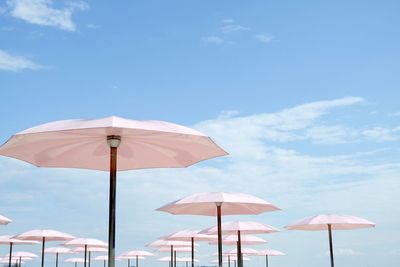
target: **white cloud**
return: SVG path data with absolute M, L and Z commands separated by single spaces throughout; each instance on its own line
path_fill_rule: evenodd
M 75 31 L 76 27 L 72 20 L 72 16 L 75 11 L 80 10 L 84 10 L 88 8 L 88 3 L 81 1 L 67 1 L 64 8 L 53 8 L 54 4 L 52 0 L 8 0 L 8 5 L 11 10 L 10 13 L 13 17 L 21 19 L 29 23 L 39 25 L 56 27 L 63 30 L 71 31 Z
M 262 33 L 264 34 L 258 34 L 255 36 L 257 40 L 265 44 L 269 44 L 270 43 L 275 39 L 275 36 L 271 34 L 267 33 Z
M 352 250 L 354 249 L 346 248 L 335 248 L 334 251 L 334 255 L 337 256 L 353 256 L 362 255 L 362 253 Z M 329 255 L 329 251 L 328 252 L 327 250 L 326 255 Z
M 364 137 L 370 140 L 381 142 L 390 141 L 395 141 L 399 139 L 400 137 L 400 127 L 391 128 L 379 127 L 374 127 L 369 129 L 365 129 L 362 133 Z
M 228 24 L 221 27 L 221 32 L 226 34 L 229 33 L 245 31 L 250 30 L 248 27 L 245 27 L 241 25 L 229 24 Z
M 223 19 L 221 22 L 221 24 L 233 24 L 234 23 L 234 19 Z
M 21 56 L 13 55 L 2 50 L 0 50 L 0 70 L 7 71 L 11 71 L 16 72 L 21 71 L 26 69 L 33 70 L 38 70 L 42 68 L 44 68 L 43 67 L 33 62 L 29 59 L 25 57 Z
M 224 43 L 224 40 L 223 39 L 219 37 L 214 35 L 212 35 L 202 38 L 203 42 L 205 42 L 207 44 L 212 44 L 219 45 Z

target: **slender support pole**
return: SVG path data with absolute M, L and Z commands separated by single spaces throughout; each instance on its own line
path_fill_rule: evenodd
M 84 250 L 84 267 L 86 267 L 87 257 L 87 245 L 85 245 Z
M 177 262 L 176 259 L 176 251 L 174 251 L 174 267 L 176 267 Z
M 75 267 L 77 267 L 77 262 L 75 262 Z
M 107 136 L 107 142 L 110 148 L 110 174 L 109 209 L 109 225 L 108 248 L 108 267 L 115 267 L 115 223 L 116 207 L 115 209 L 116 203 L 116 182 L 117 160 L 117 149 L 121 141 L 121 137 L 119 136 L 109 135 L 111 136 Z
M 194 237 L 191 237 L 191 255 L 192 267 L 194 267 Z
M 106 267 L 106 260 L 104 260 L 103 267 Z
M 42 248 L 41 263 L 41 267 L 44 267 L 44 257 L 45 243 L 45 237 L 43 237 L 42 240 Z
M 238 249 L 237 247 L 238 253 L 238 265 L 239 267 L 243 267 L 242 253 L 241 250 L 241 234 L 239 230 L 238 233 Z
M 126 267 L 130 267 L 130 259 L 128 259 L 127 264 L 128 262 L 128 266 Z
M 19 260 L 19 267 L 23 266 L 22 265 L 22 257 L 20 255 Z
M 173 262 L 174 264 L 173 253 L 174 249 L 173 251 L 173 245 L 171 245 L 170 252 L 170 259 L 171 257 L 170 262 L 170 267 L 174 267 Z
M 138 261 L 138 255 L 136 255 L 136 267 L 138 267 L 139 266 Z
M 9 267 L 11 267 L 12 255 L 13 242 L 10 242 L 9 251 Z
M 56 267 L 58 267 L 58 251 L 56 254 Z
M 236 264 L 237 260 L 234 260 L 234 267 L 236 267 Z
M 230 267 L 230 254 L 228 254 L 228 267 Z
M 222 253 L 222 225 L 221 219 L 222 215 L 221 208 L 222 203 L 217 203 L 217 215 L 218 233 L 218 261 L 219 267 L 221 267 L 223 266 Z
M 330 251 L 330 255 L 331 267 L 334 267 L 333 249 L 332 234 L 331 224 L 328 224 L 329 240 Z
M 88 267 L 92 266 L 91 265 L 91 252 L 89 249 L 88 253 L 89 257 L 88 258 Z
M 239 242 L 237 239 L 236 243 L 237 245 L 236 252 L 237 250 L 236 257 L 238 263 L 238 267 L 240 267 L 240 262 L 239 258 L 240 260 L 239 247 Z
M 185 267 L 188 267 L 188 262 L 186 260 L 185 265 Z
M 269 264 L 268 259 L 268 255 L 266 255 L 266 267 L 268 267 Z

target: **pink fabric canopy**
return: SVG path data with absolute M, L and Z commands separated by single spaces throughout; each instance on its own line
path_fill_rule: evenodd
M 38 166 L 53 167 L 61 167 L 91 169 L 109 171 L 110 155 L 106 136 L 115 135 L 121 136 L 121 143 L 118 149 L 118 170 L 124 170 L 148 168 L 175 167 L 185 167 L 200 161 L 219 156 L 228 155 L 225 151 L 219 147 L 207 136 L 195 130 L 176 124 L 159 121 L 137 121 L 113 116 L 104 118 L 91 120 L 66 120 L 47 123 L 25 130 L 14 135 L 0 148 L 0 155 L 16 158 Z
M 328 230 L 328 225 L 331 225 L 331 230 L 349 230 L 353 229 L 362 228 L 375 227 L 376 224 L 372 222 L 365 219 L 354 216 L 348 215 L 316 215 L 318 216 L 313 216 L 302 219 L 296 222 L 285 227 L 290 230 L 306 230 L 311 231 Z

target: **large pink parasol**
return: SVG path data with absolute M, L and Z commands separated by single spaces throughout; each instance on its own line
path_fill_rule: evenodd
M 46 248 L 44 251 L 44 253 L 47 253 L 56 254 L 56 265 L 54 266 L 58 267 L 58 262 L 59 254 L 71 254 L 76 253 L 70 249 L 66 247 L 49 247 L 51 248 Z
M 205 192 L 201 193 L 197 193 L 170 203 L 157 209 L 158 210 L 168 212 L 172 214 L 193 215 L 217 216 L 218 251 L 219 267 L 222 267 L 222 247 L 221 216 L 226 215 L 253 214 L 260 214 L 265 212 L 279 210 L 279 208 L 270 203 L 251 195 L 241 193 L 227 192 Z
M 9 246 L 9 253 L 8 266 L 11 267 L 12 259 L 12 257 L 13 245 L 18 244 L 22 245 L 31 244 L 39 244 L 41 243 L 37 241 L 21 240 L 13 238 L 13 236 L 9 235 L 3 235 L 5 236 L 0 236 L 0 244 L 8 244 Z
M 43 242 L 42 243 L 42 244 L 41 267 L 44 267 L 44 257 L 45 245 L 46 241 L 61 241 L 70 240 L 74 238 L 75 237 L 71 235 L 66 233 L 54 230 L 48 229 L 34 229 L 36 230 L 32 230 L 28 231 L 16 236 L 15 238 L 22 240 L 30 240 Z
M 195 259 L 194 253 L 195 251 L 194 246 L 194 242 L 197 241 L 210 241 L 217 240 L 217 236 L 216 235 L 212 235 L 200 234 L 200 230 L 182 230 L 177 232 L 176 232 L 165 237 L 164 238 L 164 239 L 171 240 L 190 241 L 191 243 L 191 249 L 192 267 L 194 267 L 194 257 Z
M 349 215 L 317 215 L 315 216 L 307 217 L 285 227 L 290 230 L 304 230 L 311 231 L 328 230 L 329 237 L 330 257 L 331 267 L 334 267 L 333 249 L 332 234 L 332 230 L 349 230 L 353 229 L 364 228 L 375 227 L 376 224 L 372 222 L 365 219 Z
M 272 233 L 280 231 L 272 226 L 253 221 L 233 221 L 231 222 L 226 222 L 221 225 L 221 232 L 227 234 L 237 234 L 237 250 L 238 266 L 241 267 L 243 266 L 241 249 L 242 243 L 242 239 L 241 234 L 251 234 Z M 202 231 L 202 233 L 213 234 L 220 230 L 216 227 L 212 227 Z
M 71 120 L 57 121 L 44 124 L 25 130 L 14 135 L 4 144 L 0 148 L 0 155 L 16 158 L 28 162 L 37 166 L 77 168 L 101 170 L 110 172 L 109 213 L 109 267 L 115 267 L 115 208 L 116 186 L 116 170 L 124 170 L 152 168 L 186 167 L 207 159 L 228 154 L 218 146 L 207 136 L 197 131 L 180 125 L 159 121 L 136 121 L 113 116 L 104 118 L 91 120 Z
M 92 238 L 75 238 L 64 243 L 63 245 L 68 246 L 72 246 L 76 247 L 81 248 L 84 253 L 84 266 L 86 267 L 86 263 L 88 262 L 90 267 L 90 249 L 99 248 L 103 248 L 103 249 L 97 251 L 102 252 L 104 252 L 104 248 L 106 248 L 107 248 L 107 243 L 104 242 L 104 241 Z M 89 250 L 89 259 L 87 259 L 87 253 Z
M 130 250 L 132 251 L 128 251 L 121 254 L 120 257 L 132 257 L 136 259 L 136 267 L 140 266 L 139 265 L 139 259 L 150 256 L 154 256 L 154 254 L 150 252 L 142 250 Z
M 270 266 L 269 265 L 269 262 L 268 257 L 271 256 L 281 256 L 286 255 L 282 252 L 277 250 L 270 249 L 266 249 L 264 250 L 260 250 L 259 253 L 260 256 L 265 256 L 266 262 L 266 267 Z

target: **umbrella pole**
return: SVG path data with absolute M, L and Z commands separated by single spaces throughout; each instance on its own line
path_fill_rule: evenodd
M 176 267 L 176 262 L 177 264 L 176 257 L 176 251 L 174 251 L 174 267 Z
M 77 262 L 75 262 L 75 267 L 77 267 Z
M 42 248 L 41 263 L 41 267 L 44 267 L 44 256 L 45 242 L 45 237 L 43 237 L 42 240 Z
M 234 260 L 234 267 L 236 267 L 236 264 L 237 260 Z
M 84 267 L 86 267 L 86 263 L 87 259 L 86 256 L 87 258 L 87 245 L 85 245 L 84 250 Z
M 138 255 L 136 255 L 136 267 L 138 267 L 139 263 L 138 265 Z
M 58 252 L 56 252 L 56 267 L 58 267 Z
M 88 256 L 89 254 L 88 261 L 88 267 L 90 267 L 91 263 L 91 252 L 89 249 Z
M 238 254 L 237 256 L 238 260 L 238 265 L 239 267 L 243 267 L 242 255 L 241 250 L 241 234 L 239 230 L 238 233 L 238 246 L 237 250 Z
M 170 252 L 171 256 L 170 254 L 171 259 L 170 260 L 170 267 L 173 267 L 173 245 L 171 245 L 171 249 Z
M 221 223 L 222 225 L 221 219 L 221 215 L 222 215 L 221 211 L 221 207 L 222 203 L 217 203 L 217 215 L 218 233 L 218 261 L 219 267 L 222 267 L 223 263 L 222 258 L 222 229 Z
M 332 231 L 331 224 L 328 224 L 329 240 L 330 251 L 330 255 L 331 267 L 334 267 L 333 249 L 332 235 Z
M 128 259 L 127 264 L 128 262 L 128 267 L 130 267 L 130 259 Z
M 192 267 L 194 267 L 194 237 L 191 237 L 191 256 L 192 260 L 191 258 L 192 262 Z
M 230 267 L 230 254 L 228 254 L 228 267 Z
M 110 174 L 109 209 L 109 235 L 108 246 L 109 244 L 108 253 L 108 267 L 115 267 L 115 219 L 116 185 L 117 158 L 117 149 L 121 141 L 121 137 L 119 136 L 111 135 L 107 137 L 107 142 L 110 147 Z
M 106 260 L 104 260 L 103 266 L 106 267 Z
M 268 262 L 268 255 L 266 255 L 266 267 L 268 267 L 269 263 Z
M 10 242 L 9 253 L 9 267 L 11 267 L 12 253 L 13 242 Z

